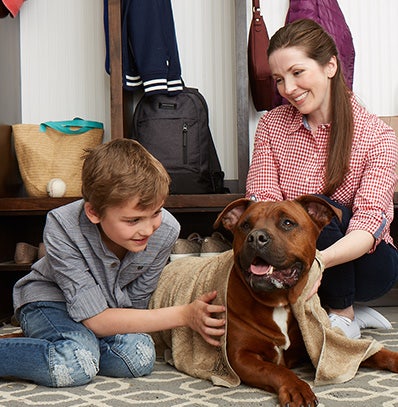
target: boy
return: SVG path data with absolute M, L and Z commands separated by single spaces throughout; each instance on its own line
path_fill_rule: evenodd
M 171 214 L 162 208 L 168 193 L 170 179 L 164 167 L 137 142 L 126 139 L 117 139 L 101 145 L 87 153 L 82 172 L 82 199 L 49 212 L 44 231 L 46 255 L 32 266 L 32 271 L 16 283 L 14 290 L 14 306 L 25 338 L 0 339 L 0 377 L 11 376 L 34 381 L 39 384 L 54 387 L 85 385 L 97 374 L 116 377 L 136 377 L 149 374 L 153 369 L 155 354 L 153 341 L 147 333 L 182 326 L 188 326 L 200 333 L 205 340 L 215 346 L 220 345 L 216 337 L 224 334 L 224 320 L 215 318 L 210 315 L 226 310 L 223 306 L 210 305 L 217 293 L 209 293 L 187 305 L 151 310 L 146 309 L 151 295 L 156 287 L 159 276 L 168 259 L 171 249 L 179 234 L 179 224 Z

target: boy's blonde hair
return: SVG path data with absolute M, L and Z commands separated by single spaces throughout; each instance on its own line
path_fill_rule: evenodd
M 138 199 L 138 207 L 142 209 L 151 208 L 161 204 L 166 198 L 169 192 L 170 178 L 163 165 L 136 141 L 129 139 L 116 139 L 100 145 L 93 149 L 87 151 L 84 160 L 82 172 L 82 194 L 85 201 L 90 202 L 99 216 L 103 215 L 106 208 L 112 206 L 116 206 L 133 199 Z

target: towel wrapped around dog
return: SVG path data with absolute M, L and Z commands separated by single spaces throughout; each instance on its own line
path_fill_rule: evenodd
M 307 301 L 308 294 L 323 271 L 324 267 L 318 251 L 317 256 L 309 273 L 308 281 L 302 293 L 292 307 L 293 312 L 299 324 L 309 356 L 316 370 L 315 384 L 319 385 L 345 382 L 354 377 L 361 362 L 381 349 L 382 345 L 374 340 L 363 339 L 357 340 L 349 339 L 337 328 L 331 328 L 327 313 L 320 305 L 319 297 L 315 295 Z M 189 303 L 203 294 L 215 290 L 219 293 L 214 303 L 226 305 L 228 280 L 233 264 L 233 251 L 231 250 L 214 257 L 207 258 L 189 257 L 174 261 L 165 267 L 156 290 L 151 299 L 150 308 L 157 308 Z M 152 334 L 156 345 L 157 354 L 181 371 L 191 376 L 212 381 L 216 385 L 234 387 L 240 385 L 240 379 L 229 364 L 224 334 L 221 347 L 215 347 L 206 343 L 199 334 L 186 327 L 170 330 Z M 226 314 L 219 317 L 226 318 Z
M 307 283 L 303 291 L 296 302 L 291 305 L 294 314 L 298 322 L 305 344 L 307 351 L 316 370 L 315 381 L 315 385 L 320 385 L 346 382 L 354 377 L 359 367 L 360 363 L 377 352 L 382 348 L 381 344 L 373 339 L 351 339 L 346 337 L 340 329 L 331 327 L 329 318 L 324 308 L 321 307 L 318 295 L 313 296 L 307 301 L 308 294 L 311 290 L 316 282 L 323 272 L 324 268 L 320 253 L 317 251 L 315 260 L 310 270 Z
M 190 303 L 203 294 L 217 290 L 217 296 L 213 303 L 226 305 L 226 291 L 230 272 L 233 265 L 233 252 L 230 250 L 214 257 L 188 257 L 173 261 L 166 266 L 162 273 L 156 290 L 151 299 L 150 308 L 157 308 Z M 222 347 L 215 347 L 205 342 L 199 334 L 187 327 L 181 327 L 166 331 L 158 332 L 151 334 L 155 342 L 157 355 L 164 357 L 165 361 L 175 366 L 179 370 L 191 376 L 212 381 L 216 385 L 228 387 L 234 387 L 240 385 L 240 379 L 229 364 L 226 353 L 225 334 L 221 339 Z M 226 319 L 226 315 L 219 316 Z

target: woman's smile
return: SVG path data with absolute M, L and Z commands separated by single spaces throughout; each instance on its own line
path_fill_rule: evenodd
M 307 91 L 303 93 L 302 94 L 293 100 L 297 103 L 303 100 L 304 99 L 305 99 L 309 92 Z

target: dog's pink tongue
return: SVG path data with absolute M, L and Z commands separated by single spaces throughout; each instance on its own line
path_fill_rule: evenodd
M 252 264 L 250 267 L 250 270 L 253 274 L 258 275 L 263 275 L 270 271 L 271 267 L 270 265 L 263 265 L 265 264 L 260 265 L 256 265 Z

